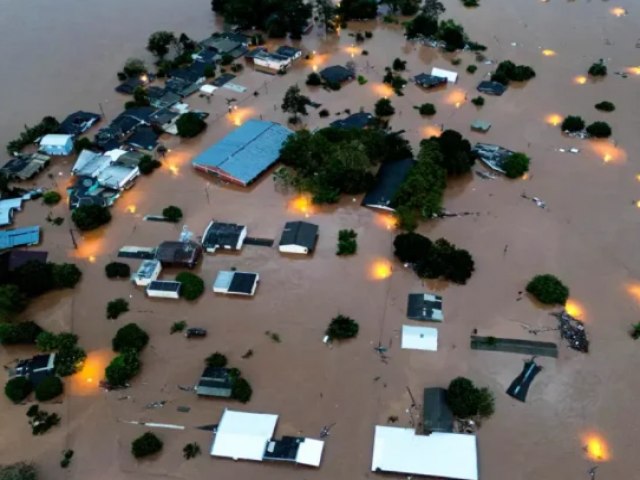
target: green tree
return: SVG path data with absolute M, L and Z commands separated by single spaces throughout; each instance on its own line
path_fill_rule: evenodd
M 152 158 L 152 157 L 148 155 L 144 155 L 140 160 L 138 167 L 140 171 L 143 175 L 147 175 L 153 172 L 157 168 L 161 167 L 161 162 Z
M 110 222 L 111 218 L 111 214 L 107 207 L 96 205 L 81 205 L 72 211 L 72 219 L 79 230 L 88 231 L 96 229 Z
M 175 223 L 179 222 L 182 218 L 183 214 L 182 210 L 178 207 L 171 205 L 163 209 L 162 213 L 163 217 L 171 222 Z
M 596 104 L 595 103 L 595 108 L 598 110 L 606 112 L 611 112 L 615 110 L 615 105 L 611 102 L 607 101 L 603 101 Z
M 585 123 L 583 119 L 579 116 L 575 116 L 569 115 L 562 121 L 561 128 L 563 132 L 577 132 L 583 130 L 585 127 Z
M 406 263 L 414 264 L 418 262 L 426 256 L 433 246 L 431 240 L 424 236 L 413 232 L 398 234 L 394 240 L 394 254 L 401 262 Z
M 108 302 L 106 309 L 106 313 L 107 319 L 117 319 L 120 315 L 129 311 L 129 305 L 127 301 L 123 298 L 119 298 Z
M 413 39 L 421 37 L 426 38 L 434 36 L 438 30 L 438 22 L 437 17 L 433 17 L 426 14 L 419 14 L 412 20 L 407 23 L 405 33 L 408 39 Z
M 80 153 L 84 150 L 91 150 L 95 148 L 94 144 L 89 138 L 85 137 L 80 137 L 82 138 L 77 138 L 74 143 L 74 148 L 75 152 L 79 154 Z
M 171 45 L 175 44 L 177 40 L 172 32 L 164 31 L 156 31 L 149 37 L 147 46 L 147 50 L 160 59 L 164 58 L 169 52 Z
M 316 11 L 318 16 L 319 21 L 323 24 L 326 32 L 334 30 L 334 20 L 336 16 L 336 8 L 332 0 L 315 0 Z
M 53 288 L 52 264 L 33 260 L 26 263 L 16 268 L 12 275 L 12 279 L 16 286 L 25 294 L 30 297 L 35 297 L 47 292 Z
M 485 104 L 485 100 L 484 97 L 480 96 L 475 96 L 471 101 L 471 103 L 478 107 L 480 107 L 484 105 Z
M 33 390 L 33 384 L 25 377 L 19 376 L 13 378 L 9 380 L 5 386 L 5 395 L 14 403 L 19 403 L 23 401 Z
M 120 352 L 132 350 L 133 351 L 138 352 L 142 351 L 149 341 L 149 337 L 147 333 L 135 323 L 130 323 L 118 329 L 118 330 L 112 341 L 112 347 L 115 352 Z
M 611 136 L 612 132 L 611 127 L 605 122 L 600 121 L 596 121 L 585 128 L 589 136 L 596 138 L 607 138 Z
M 151 432 L 146 432 L 132 442 L 131 451 L 132 455 L 137 459 L 152 455 L 162 450 L 163 446 L 163 442 L 156 435 Z
M 181 272 L 176 277 L 176 281 L 181 283 L 180 295 L 187 300 L 192 301 L 200 297 L 204 293 L 205 287 L 204 281 L 198 276 L 189 272 Z
M 607 75 L 607 69 L 606 65 L 604 65 L 603 59 L 601 59 L 597 62 L 592 64 L 589 69 L 587 73 L 591 76 L 598 77 L 603 77 Z
M 639 323 L 633 324 L 630 331 L 630 336 L 635 340 L 640 339 L 640 321 Z
M 517 65 L 508 60 L 500 63 L 491 78 L 494 81 L 507 85 L 511 81 L 521 82 L 529 80 L 535 77 L 536 73 L 531 67 L 523 65 Z
M 193 112 L 188 112 L 183 114 L 177 119 L 176 124 L 178 135 L 183 138 L 192 138 L 196 136 L 206 129 L 207 125 L 205 121 L 197 114 Z
M 420 115 L 427 116 L 431 116 L 436 114 L 436 108 L 434 104 L 430 103 L 425 103 L 421 105 L 418 108 Z
M 44 352 L 48 352 L 52 351 L 57 350 L 59 346 L 58 337 L 56 334 L 46 331 L 41 331 L 36 338 L 36 345 L 39 350 Z
M 396 71 L 402 71 L 406 70 L 406 64 L 407 62 L 399 58 L 395 58 L 392 64 L 392 69 Z
M 471 144 L 458 132 L 454 130 L 445 130 L 439 137 L 424 141 L 425 143 L 432 142 L 438 145 L 441 155 L 437 155 L 433 157 L 435 162 L 447 171 L 448 175 L 460 175 L 468 173 L 475 162 L 475 158 L 471 152 Z
M 143 60 L 136 58 L 130 58 L 126 60 L 123 70 L 126 75 L 130 77 L 135 77 L 143 74 L 147 72 L 146 66 Z
M 452 20 L 445 20 L 439 23 L 437 34 L 438 39 L 439 39 L 445 43 L 445 49 L 448 51 L 453 51 L 465 48 L 465 36 L 463 27 Z
M 494 411 L 494 399 L 492 393 L 486 388 L 477 388 L 472 381 L 464 377 L 456 377 L 449 385 L 446 396 L 446 401 L 455 417 L 466 418 L 477 416 L 484 417 L 488 417 L 492 415 Z
M 239 377 L 234 380 L 232 388 L 231 398 L 240 401 L 241 403 L 245 403 L 249 402 L 252 396 L 252 388 L 247 380 L 241 377 Z
M 137 86 L 134 90 L 133 94 L 133 98 L 134 106 L 140 107 L 145 106 L 149 106 L 150 104 L 149 98 L 147 92 L 145 88 L 141 86 Z
M 317 73 L 315 72 L 311 72 L 308 76 L 306 81 L 306 85 L 313 86 L 318 86 L 322 84 L 322 80 L 321 76 Z
M 387 117 L 392 115 L 395 113 L 395 109 L 392 104 L 390 100 L 386 98 L 382 98 L 377 101 L 374 108 L 375 115 L 379 117 Z
M 336 339 L 339 340 L 352 338 L 358 335 L 359 327 L 357 322 L 351 318 L 343 315 L 339 315 L 334 317 L 331 322 L 325 333 L 332 340 Z
M 227 366 L 227 358 L 223 353 L 215 352 L 206 358 L 205 362 L 208 367 L 222 368 Z
M 357 234 L 354 230 L 350 229 L 343 229 L 339 231 L 338 238 L 338 245 L 336 255 L 351 255 L 356 253 L 357 249 Z
M 284 112 L 292 115 L 295 120 L 291 123 L 298 123 L 298 114 L 307 115 L 306 107 L 310 102 L 309 98 L 301 94 L 300 89 L 296 84 L 287 89 L 283 99 L 281 107 Z
M 52 264 L 52 279 L 54 288 L 62 289 L 65 288 L 74 288 L 76 284 L 80 281 L 82 274 L 81 270 L 74 264 L 68 263 L 64 263 L 62 264 Z
M 41 402 L 50 400 L 57 397 L 63 393 L 64 386 L 60 378 L 56 376 L 49 376 L 40 381 L 40 382 L 35 388 L 35 396 L 37 400 Z
M 130 350 L 121 353 L 112 360 L 105 370 L 105 376 L 108 383 L 113 387 L 124 386 L 138 373 L 141 367 L 141 363 L 137 353 L 137 352 Z
M 128 264 L 119 262 L 111 262 L 105 266 L 105 273 L 107 277 L 111 279 L 116 278 L 124 278 L 128 279 L 130 276 L 130 267 Z
M 28 344 L 34 344 L 37 338 L 43 331 L 41 327 L 32 321 L 10 323 L 6 322 L 0 322 L 0 344 L 5 345 Z
M 424 0 L 422 7 L 423 14 L 430 18 L 436 19 L 437 20 L 441 14 L 445 12 L 445 8 L 443 4 L 438 0 Z
M 470 74 L 472 74 L 476 72 L 477 70 L 477 66 L 472 64 L 467 66 L 466 71 Z
M 395 209 L 395 218 L 397 222 L 397 227 L 401 230 L 408 232 L 413 232 L 418 226 L 418 216 L 416 211 L 403 204 Z
M 215 66 L 210 64 L 207 64 L 204 68 L 203 73 L 206 78 L 211 78 L 215 77 Z
M 13 464 L 0 466 L 0 480 L 37 480 L 37 472 L 35 467 L 32 463 L 19 462 Z
M 86 352 L 75 344 L 68 346 L 62 343 L 56 354 L 55 363 L 55 373 L 60 376 L 69 376 L 74 374 L 81 370 L 83 364 L 86 357 Z
M 28 301 L 26 295 L 20 291 L 16 285 L 8 284 L 0 285 L 0 321 L 5 321 L 14 315 L 21 312 L 26 308 Z
M 58 192 L 54 191 L 48 191 L 43 194 L 43 202 L 47 205 L 51 205 L 49 206 L 55 205 L 59 203 L 62 197 L 61 196 Z
M 338 12 L 342 20 L 346 21 L 351 20 L 374 19 L 377 15 L 377 0 L 342 0 L 338 9 Z
M 519 153 L 514 153 L 507 158 L 502 165 L 505 172 L 505 175 L 509 178 L 518 178 L 520 177 L 529 170 L 529 166 L 530 160 L 528 156 L 523 153 L 517 152 Z
M 544 304 L 554 305 L 555 304 L 564 305 L 569 297 L 569 288 L 564 285 L 557 277 L 549 274 L 536 275 L 527 285 L 526 291 L 535 297 L 539 301 Z
M 201 451 L 199 444 L 195 442 L 186 445 L 183 449 L 183 457 L 187 460 L 194 458 L 199 455 L 200 455 Z

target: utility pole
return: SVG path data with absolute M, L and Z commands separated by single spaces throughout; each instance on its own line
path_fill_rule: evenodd
M 415 408 L 417 404 L 416 403 L 415 399 L 411 391 L 407 385 L 406 389 L 408 392 L 412 401 L 411 408 Z

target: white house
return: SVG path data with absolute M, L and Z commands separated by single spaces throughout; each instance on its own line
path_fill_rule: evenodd
M 164 298 L 179 299 L 180 295 L 181 283 L 176 281 L 164 281 L 156 280 L 150 282 L 146 290 L 147 296 L 151 298 Z
M 317 242 L 319 228 L 317 225 L 306 222 L 298 221 L 294 222 L 287 222 L 283 231 L 279 245 L 279 251 L 283 253 L 306 254 L 312 253 Z
M 131 167 L 120 165 L 110 165 L 103 170 L 97 177 L 98 183 L 105 187 L 117 190 L 122 190 L 131 187 L 138 176 L 139 176 L 140 172 L 138 167 Z
M 431 75 L 437 77 L 446 78 L 448 83 L 452 83 L 454 84 L 457 82 L 458 74 L 457 72 L 447 70 L 434 67 L 432 70 Z
M 259 282 L 259 274 L 249 272 L 227 271 L 220 271 L 217 276 L 213 286 L 213 291 L 216 293 L 241 295 L 250 296 L 254 296 Z
M 73 135 L 61 134 L 47 134 L 40 141 L 39 150 L 49 155 L 61 155 L 59 156 L 69 155 L 73 150 Z
M 259 54 L 254 57 L 254 64 L 258 67 L 269 70 L 275 72 L 281 71 L 285 71 L 292 63 L 292 59 L 282 55 L 274 54 L 265 52 Z
M 432 477 L 462 480 L 478 480 L 477 447 L 475 435 L 434 432 L 429 435 L 417 435 L 413 429 L 383 426 L 375 426 L 375 432 L 371 471 L 376 472 L 400 473 L 406 475 L 422 475 Z
M 144 260 L 141 264 L 137 271 L 132 275 L 131 280 L 138 286 L 142 286 L 146 287 L 150 285 L 149 284 L 157 279 L 162 269 L 161 264 L 158 260 Z
M 86 176 L 95 178 L 113 162 L 112 157 L 108 155 L 104 155 L 88 150 L 82 150 L 71 170 L 72 173 L 77 176 Z

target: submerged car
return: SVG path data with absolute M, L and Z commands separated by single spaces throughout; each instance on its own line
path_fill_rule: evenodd
M 187 328 L 185 332 L 185 337 L 188 338 L 192 338 L 205 337 L 207 334 L 207 330 L 202 328 Z

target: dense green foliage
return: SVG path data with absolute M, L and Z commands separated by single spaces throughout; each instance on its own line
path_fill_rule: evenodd
M 234 380 L 232 388 L 231 398 L 239 401 L 242 403 L 247 403 L 251 399 L 253 391 L 251 386 L 247 380 L 242 377 L 238 376 Z
M 40 123 L 31 127 L 25 126 L 24 130 L 17 139 L 10 141 L 7 145 L 6 150 L 9 155 L 13 155 L 14 153 L 19 152 L 25 147 L 35 142 L 39 138 L 48 134 L 57 132 L 59 127 L 59 122 L 54 117 L 48 116 L 42 119 Z
M 72 220 L 79 229 L 83 231 L 89 231 L 97 228 L 110 222 L 111 218 L 111 214 L 107 207 L 96 205 L 81 205 L 72 211 Z
M 599 60 L 599 61 L 591 65 L 587 73 L 591 76 L 597 77 L 601 76 L 602 77 L 607 75 L 607 68 L 602 59 Z
M 615 105 L 611 102 L 607 101 L 603 101 L 596 104 L 595 103 L 595 108 L 598 110 L 606 112 L 611 112 L 615 110 Z
M 612 132 L 611 127 L 605 122 L 600 121 L 596 121 L 585 128 L 589 136 L 596 138 L 607 138 L 611 136 Z
M 476 268 L 472 257 L 468 251 L 459 248 L 442 238 L 434 242 L 419 234 L 410 232 L 397 235 L 394 241 L 394 253 L 402 262 L 411 264 L 417 275 L 423 278 L 444 278 L 458 284 L 465 284 Z
M 36 344 L 39 350 L 46 352 L 56 351 L 55 363 L 54 365 L 56 374 L 60 376 L 68 376 L 77 372 L 81 367 L 86 356 L 86 352 L 77 345 L 78 338 L 76 334 L 65 332 L 58 334 L 45 331 L 41 331 L 36 340 Z
M 357 249 L 357 234 L 354 230 L 350 229 L 341 229 L 338 234 L 338 243 L 336 255 L 351 255 L 356 253 Z
M 453 51 L 465 48 L 466 42 L 465 33 L 463 27 L 452 20 L 445 20 L 440 22 L 436 36 L 437 38 L 445 43 L 445 50 L 449 51 Z
M 416 108 L 419 110 L 420 115 L 429 116 L 435 115 L 437 113 L 435 105 L 431 103 L 425 103 Z
M 491 75 L 491 80 L 498 82 L 504 85 L 508 85 L 512 81 L 517 82 L 521 82 L 529 80 L 535 77 L 536 75 L 535 71 L 530 67 L 525 65 L 517 65 L 508 60 L 500 63 L 495 72 Z
M 27 416 L 29 417 L 29 423 L 32 429 L 32 435 L 41 435 L 47 432 L 51 428 L 59 424 L 60 422 L 60 418 L 58 414 L 54 413 L 49 413 L 43 410 L 40 410 L 38 405 L 32 405 L 27 412 Z
M 183 114 L 177 119 L 176 124 L 178 135 L 183 138 L 192 138 L 196 136 L 206 129 L 207 125 L 205 121 L 197 114 L 193 112 L 188 112 Z
M 514 153 L 505 160 L 503 167 L 505 174 L 508 178 L 518 178 L 520 177 L 529 170 L 529 166 L 530 160 L 528 156 L 523 153 Z
M 105 373 L 106 380 L 112 387 L 125 386 L 131 378 L 133 378 L 139 371 L 141 367 L 141 362 L 136 351 L 128 350 L 116 356 L 106 368 Z
M 337 10 L 337 11 L 343 21 L 351 20 L 374 19 L 377 15 L 377 0 L 342 0 Z
M 405 33 L 408 39 L 423 38 L 433 37 L 438 31 L 438 22 L 437 18 L 430 17 L 424 14 L 420 14 L 406 24 L 406 29 Z
M 147 72 L 147 68 L 143 60 L 136 58 L 128 58 L 125 63 L 123 70 L 126 76 L 130 77 L 134 77 L 139 76 Z
M 558 278 L 550 274 L 536 275 L 527 285 L 525 290 L 535 297 L 539 301 L 544 304 L 553 305 L 557 304 L 564 305 L 569 297 L 569 288 L 564 285 Z
M 122 352 L 126 350 L 131 350 L 137 352 L 142 351 L 149 341 L 149 337 L 147 333 L 135 323 L 130 323 L 118 329 L 118 330 L 112 341 L 112 349 L 116 352 Z
M 567 132 L 577 132 L 583 130 L 585 127 L 585 123 L 583 119 L 579 116 L 575 116 L 569 115 L 563 121 L 561 125 L 562 131 Z
M 206 365 L 209 367 L 221 368 L 226 367 L 227 363 L 228 363 L 227 358 L 223 353 L 215 352 L 206 358 L 205 361 Z
M 6 321 L 14 315 L 23 311 L 26 307 L 28 303 L 26 295 L 20 291 L 20 290 L 16 285 L 10 284 L 0 285 L 0 321 Z
M 55 376 L 50 376 L 45 378 L 36 386 L 35 391 L 35 396 L 37 400 L 41 402 L 50 400 L 57 397 L 63 393 L 64 387 L 63 383 L 59 377 Z
M 356 337 L 359 331 L 359 326 L 357 322 L 351 318 L 343 315 L 339 315 L 334 317 L 331 322 L 325 333 L 329 338 L 331 340 L 341 340 Z
M 6 383 L 5 388 L 5 394 L 11 401 L 15 403 L 19 403 L 23 401 L 33 390 L 33 384 L 25 377 L 19 376 L 11 379 Z
M 463 6 L 469 8 L 478 7 L 479 5 L 479 4 L 478 0 L 461 0 L 463 4 Z
M 205 287 L 204 281 L 198 276 L 189 272 L 181 272 L 176 277 L 176 281 L 181 283 L 180 295 L 184 298 L 191 301 L 196 299 L 204 293 Z
M 478 107 L 480 107 L 484 105 L 485 104 L 485 100 L 484 97 L 480 96 L 476 96 L 478 97 L 474 97 L 471 101 L 472 104 Z
M 383 83 L 390 85 L 394 91 L 398 96 L 403 96 L 403 89 L 407 82 L 403 77 L 399 75 L 395 75 L 390 67 L 386 67 L 386 72 L 383 78 Z M 384 101 L 390 105 L 390 101 L 383 99 Z M 383 114 L 378 116 L 384 116 Z
M 322 84 L 322 78 L 319 74 L 315 72 L 311 72 L 308 76 L 306 81 L 306 85 L 311 86 L 318 86 Z
M 630 333 L 630 336 L 635 340 L 640 339 L 640 321 L 639 323 L 633 324 L 629 333 Z
M 147 50 L 157 57 L 161 59 L 166 56 L 169 52 L 171 45 L 175 44 L 177 40 L 172 32 L 166 31 L 157 31 L 152 33 L 148 40 Z
M 467 73 L 472 74 L 476 72 L 477 70 L 477 66 L 473 64 L 467 66 L 466 71 Z
M 108 302 L 106 309 L 106 313 L 107 319 L 117 319 L 120 315 L 129 311 L 129 305 L 127 301 L 123 298 L 119 298 Z
M 183 213 L 180 208 L 176 206 L 171 205 L 163 209 L 162 214 L 166 219 L 174 223 L 178 222 L 183 218 Z
M 146 432 L 132 442 L 131 451 L 132 455 L 136 458 L 142 458 L 156 453 L 162 450 L 163 446 L 163 442 L 154 434 L 151 432 Z
M 387 117 L 392 115 L 395 113 L 395 109 L 388 98 L 381 98 L 376 102 L 374 110 L 376 116 L 381 117 Z
M 161 162 L 152 158 L 152 157 L 148 155 L 144 155 L 141 159 L 138 165 L 139 171 L 144 175 L 148 175 L 161 166 Z
M 282 110 L 286 113 L 292 115 L 293 123 L 297 123 L 298 119 L 298 115 L 307 115 L 306 106 L 311 102 L 309 98 L 301 94 L 300 88 L 296 85 L 289 87 L 285 93 L 281 106 Z
M 12 464 L 0 466 L 0 480 L 37 480 L 37 472 L 35 466 L 29 463 L 20 462 Z
M 107 277 L 111 279 L 116 278 L 124 278 L 128 279 L 130 276 L 130 267 L 128 264 L 119 262 L 111 262 L 105 266 L 105 273 Z
M 45 204 L 50 206 L 55 205 L 59 203 L 62 197 L 61 196 L 57 191 L 48 191 L 43 194 L 43 201 Z
M 0 344 L 5 345 L 28 344 L 34 344 L 39 334 L 43 331 L 41 327 L 32 321 L 10 323 L 8 322 L 0 322 Z
M 445 130 L 440 136 L 424 140 L 420 143 L 423 147 L 430 143 L 436 145 L 440 155 L 432 154 L 432 161 L 444 169 L 448 175 L 460 175 L 468 173 L 475 162 L 475 158 L 471 151 L 471 144 L 458 132 L 454 130 Z
M 446 399 L 448 405 L 454 415 L 459 418 L 466 418 L 478 416 L 483 417 L 490 417 L 494 412 L 494 398 L 492 393 L 486 388 L 477 388 L 472 381 L 464 377 L 458 377 L 451 381 L 447 390 Z

